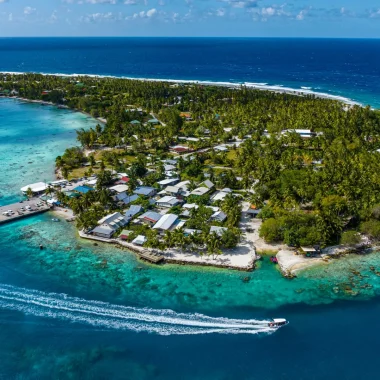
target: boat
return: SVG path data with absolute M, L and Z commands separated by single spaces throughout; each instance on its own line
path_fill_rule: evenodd
M 59 222 L 59 219 L 55 218 L 52 218 L 52 221 L 55 222 Z
M 289 323 L 286 319 L 282 318 L 276 318 L 278 319 L 274 319 L 268 323 L 268 326 L 274 328 L 276 328 L 284 326 L 288 324 Z

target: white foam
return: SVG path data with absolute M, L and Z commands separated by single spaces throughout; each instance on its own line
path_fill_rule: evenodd
M 71 77 L 109 78 L 124 79 L 145 81 L 162 82 L 186 84 L 212 85 L 236 88 L 240 88 L 242 85 L 250 88 L 278 92 L 290 93 L 294 95 L 312 95 L 323 98 L 335 100 L 342 102 L 349 105 L 358 105 L 363 106 L 363 104 L 346 97 L 311 90 L 311 88 L 305 87 L 296 88 L 286 87 L 282 85 L 270 85 L 267 83 L 243 82 L 214 81 L 196 80 L 169 79 L 161 78 L 151 78 L 120 76 L 107 75 L 89 74 L 82 74 L 46 73 L 40 72 L 34 74 L 39 74 L 48 76 Z M 27 74 L 31 74 L 28 72 L 18 72 L 2 71 L 0 74 L 18 75 Z
M 218 333 L 225 334 L 248 334 L 271 333 L 277 329 L 268 327 L 269 321 L 265 321 L 252 319 L 248 320 L 211 317 L 201 314 L 191 314 L 177 313 L 171 310 L 164 310 L 145 308 L 139 308 L 116 305 L 98 301 L 87 300 L 69 296 L 64 294 L 49 293 L 6 285 L 0 284 L 0 308 L 15 310 L 30 315 L 65 320 L 76 323 L 82 323 L 104 328 L 154 333 L 162 335 L 185 335 Z

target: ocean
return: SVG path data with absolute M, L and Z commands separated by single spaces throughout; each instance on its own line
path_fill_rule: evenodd
M 312 92 L 316 92 L 350 99 L 359 103 L 376 107 L 380 107 L 380 78 L 378 74 L 378 63 L 380 59 L 380 40 L 350 39 L 226 38 L 1 38 L 0 43 L 0 71 L 15 72 L 29 72 L 102 75 L 135 78 L 204 81 L 208 82 L 253 84 L 269 88 L 290 88 Z
M 79 239 L 72 223 L 51 221 L 52 215 L 44 214 L 0 227 L 0 379 L 236 379 L 370 379 L 378 377 L 377 358 L 380 337 L 377 328 L 380 311 L 380 254 L 349 256 L 320 267 L 306 270 L 294 280 L 284 279 L 266 256 L 253 273 L 200 267 L 168 265 L 156 266 L 142 263 L 132 254 L 112 246 L 98 245 Z M 209 60 L 217 64 L 216 57 L 192 57 L 186 66 L 183 54 L 190 56 L 189 45 L 198 45 L 194 51 L 200 51 L 217 40 L 87 39 L 0 39 L 0 58 L 6 53 L 8 60 L 0 59 L 0 70 L 6 71 L 79 72 L 105 75 L 147 77 L 168 77 L 170 62 L 183 60 L 183 70 L 175 69 L 176 79 L 199 79 L 207 81 L 242 81 L 243 65 L 254 58 L 249 56 L 221 53 L 224 45 L 255 44 L 270 40 L 219 40 L 221 69 L 218 74 L 207 68 L 190 74 L 192 65 L 201 68 Z M 74 129 L 95 125 L 97 121 L 80 113 L 0 98 L 0 188 L 2 205 L 18 199 L 20 185 L 26 181 L 53 178 L 54 156 L 63 153 L 64 147 L 76 145 Z M 369 88 L 356 98 L 354 88 L 333 90 L 332 94 L 362 101 L 379 97 L 375 80 L 369 81 L 370 64 L 376 54 L 375 49 L 370 56 L 355 54 L 357 74 L 363 71 L 362 84 L 368 80 Z M 287 318 L 291 324 L 276 331 L 269 331 L 265 321 L 277 317 Z M 280 81 L 278 68 L 272 79 L 259 79 L 266 83 L 299 88 L 307 83 Z M 261 51 L 262 60 L 279 53 L 290 40 L 279 40 L 281 45 L 270 52 Z M 125 43 L 135 46 L 130 62 L 123 59 L 127 53 Z M 100 46 L 115 46 L 106 62 Z M 307 86 L 328 91 L 327 81 Z M 323 40 L 295 40 L 297 44 L 309 45 Z M 165 43 L 172 46 L 172 54 L 162 54 Z M 324 55 L 338 64 L 338 58 L 329 57 L 327 47 Z M 235 69 L 224 64 L 235 60 Z M 364 48 L 356 40 L 351 47 Z M 232 70 L 240 75 L 221 75 Z M 135 61 L 134 72 L 126 67 Z M 80 60 L 80 45 L 85 59 Z M 284 64 L 292 59 L 286 55 Z M 47 249 L 39 250 L 40 243 Z M 327 45 L 338 42 L 326 41 Z M 20 69 L 21 63 L 28 68 Z

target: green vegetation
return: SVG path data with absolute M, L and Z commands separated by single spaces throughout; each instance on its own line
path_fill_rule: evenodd
M 0 80 L 0 88 L 4 90 L 17 90 L 22 97 L 50 101 L 108 119 L 106 125 L 87 131 L 78 131 L 78 140 L 84 148 L 115 148 L 115 152 L 102 156 L 100 164 L 84 157 L 80 149 L 71 148 L 56 160 L 64 176 L 88 161 L 91 168 L 123 170 L 150 185 L 163 177 L 160 160 L 172 157 L 170 146 L 184 144 L 196 152 L 191 160 L 179 160 L 180 179 L 190 179 L 198 183 L 208 176 L 219 188 L 228 187 L 242 191 L 243 197 L 263 209 L 261 215 L 264 219 L 260 234 L 266 241 L 282 241 L 293 246 L 317 244 L 323 246 L 356 240 L 356 236 L 351 231 L 357 229 L 375 239 L 380 238 L 380 152 L 380 112 L 357 106 L 349 107 L 335 100 L 254 90 L 245 88 L 235 89 L 214 86 L 186 85 L 174 86 L 170 83 L 87 77 L 65 78 L 35 74 L 19 75 L 6 74 Z M 236 227 L 239 213 L 232 211 L 238 202 L 235 198 L 227 208 L 229 228 Z M 223 143 L 230 143 L 228 152 L 217 152 L 212 148 Z M 312 131 L 310 138 L 303 138 L 294 129 L 306 129 Z M 146 121 L 157 116 L 163 124 L 153 125 Z M 192 121 L 180 116 L 181 112 L 190 112 Z M 215 244 L 208 249 L 216 255 L 219 247 Z M 206 200 L 199 198 L 197 204 L 205 204 Z M 148 168 L 153 170 L 147 175 Z

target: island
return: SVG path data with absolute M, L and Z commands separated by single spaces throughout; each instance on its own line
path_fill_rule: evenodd
M 39 196 L 70 221 L 75 220 L 81 238 L 119 245 L 138 253 L 141 258 L 157 263 L 164 261 L 185 264 L 210 265 L 251 271 L 262 255 L 269 254 L 273 263 L 278 263 L 284 275 L 293 276 L 297 270 L 311 265 L 323 263 L 345 252 L 362 252 L 375 245 L 380 236 L 380 111 L 309 94 L 265 91 L 238 86 L 220 86 L 98 77 L 30 74 L 2 74 L 0 81 L 0 95 L 45 104 L 51 104 L 87 113 L 100 121 L 94 129 L 77 131 L 78 147 L 70 148 L 56 159 L 57 180 L 47 185 L 28 184 L 22 189 L 29 198 Z

